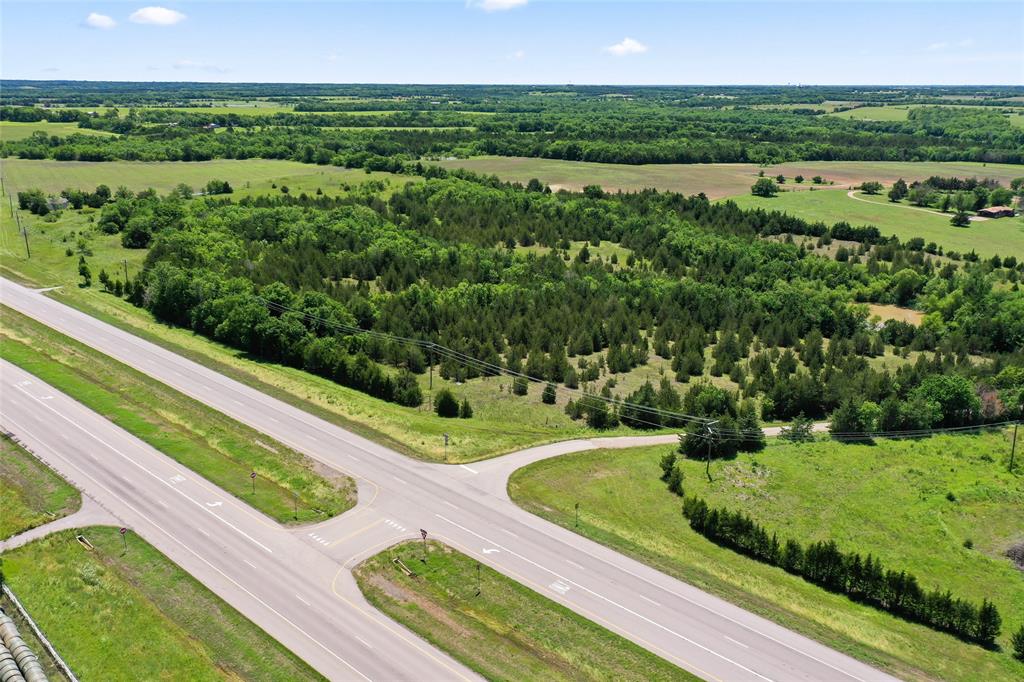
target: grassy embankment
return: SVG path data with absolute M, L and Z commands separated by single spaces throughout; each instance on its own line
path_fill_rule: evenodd
M 319 521 L 341 513 L 354 505 L 356 496 L 354 481 L 341 473 L 317 463 L 266 436 L 141 373 L 8 308 L 0 306 L 0 357 L 21 367 L 75 399 L 260 511 L 282 523 Z M 249 474 L 252 470 L 259 474 L 255 494 L 251 493 Z M 298 496 L 298 513 L 295 519 L 293 494 Z
M 363 561 L 354 571 L 359 587 L 374 606 L 490 680 L 673 680 L 698 679 L 623 638 L 483 565 L 478 572 L 478 562 L 440 542 L 427 543 L 427 562 L 422 562 L 423 546 L 418 542 L 405 542 Z M 417 574 L 410 578 L 391 561 L 396 557 Z
M 890 183 L 901 177 L 908 182 L 934 175 L 965 177 L 988 177 L 1000 180 L 1006 186 L 1011 179 L 1024 175 L 1022 167 L 1010 164 L 988 164 L 969 162 L 807 161 L 792 162 L 770 166 L 758 166 L 754 164 L 659 164 L 631 165 L 519 157 L 498 157 L 483 156 L 439 162 L 444 167 L 460 167 L 486 174 L 494 174 L 504 180 L 526 183 L 534 177 L 556 188 L 579 190 L 585 185 L 596 184 L 608 190 L 638 191 L 647 187 L 690 194 L 703 192 L 712 199 L 722 198 L 747 193 L 761 171 L 772 177 L 781 173 L 790 179 L 799 173 L 807 179 L 802 188 L 809 189 L 811 177 L 818 175 L 834 183 L 833 188 L 858 185 L 867 179 Z M 843 218 L 835 217 L 829 223 Z
M 8 437 L 4 436 L 0 438 L 0 527 L 0 540 L 8 538 L 76 511 L 82 505 L 79 492 L 30 453 Z
M 524 508 L 569 529 L 573 529 L 573 504 L 580 502 L 580 526 L 578 532 L 836 648 L 909 679 L 983 680 L 1020 680 L 1024 667 L 1008 655 L 1009 637 L 1024 621 L 1024 579 L 1003 552 L 1012 544 L 1024 541 L 1024 476 L 1006 473 L 1010 444 L 1008 433 L 975 436 L 943 436 L 921 441 L 881 441 L 873 446 L 824 442 L 803 446 L 772 444 L 764 452 L 713 464 L 710 484 L 702 462 L 682 460 L 686 492 L 705 498 L 710 505 L 745 511 L 782 537 L 806 542 L 833 538 L 841 548 L 874 554 L 890 567 L 912 571 L 925 589 L 939 586 L 978 603 L 986 596 L 998 604 L 1003 620 L 999 654 L 872 609 L 714 544 L 692 531 L 680 513 L 681 499 L 665 490 L 658 462 L 669 446 L 579 453 L 532 464 L 514 474 L 508 488 L 514 500 Z
M 743 208 L 758 208 L 781 211 L 809 221 L 821 221 L 829 225 L 843 219 L 853 225 L 874 225 L 886 236 L 894 234 L 904 240 L 915 237 L 939 244 L 945 249 L 966 253 L 974 249 L 981 257 L 1015 255 L 1019 258 L 1024 256 L 1024 219 L 1018 217 L 970 222 L 968 227 L 961 228 L 950 225 L 950 215 L 938 214 L 937 208 L 922 210 L 905 202 L 892 203 L 883 195 L 869 196 L 857 191 L 854 198 L 848 197 L 846 191 L 784 192 L 772 198 L 754 197 L 748 193 L 728 198 Z M 1019 173 L 1024 174 L 1024 168 L 1019 168 Z
M 228 680 L 249 679 L 272 680 L 317 680 L 324 679 L 300 659 L 166 558 L 163 554 L 136 536 L 130 537 L 128 553 L 122 553 L 122 541 L 115 527 L 93 527 L 78 531 L 62 531 L 3 554 L 4 568 L 10 586 L 74 672 L 83 680 Z M 76 533 L 83 532 L 96 549 L 89 552 L 74 539 Z

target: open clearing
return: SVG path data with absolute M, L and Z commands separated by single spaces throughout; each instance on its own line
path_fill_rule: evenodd
M 4 568 L 10 586 L 77 676 L 84 680 L 187 680 L 194 681 L 251 679 L 288 681 L 322 679 L 314 670 L 139 537 L 128 535 L 128 552 L 122 555 L 122 541 L 116 527 L 92 527 L 79 531 L 62 531 L 3 554 Z M 84 533 L 96 550 L 89 552 L 74 539 L 77 532 Z
M 79 492 L 30 453 L 8 437 L 4 436 L 0 438 L 0 527 L 0 541 L 72 513 L 80 507 L 81 499 Z
M 728 198 L 743 208 L 758 208 L 781 211 L 811 221 L 820 221 L 830 225 L 840 220 L 844 220 L 855 226 L 868 224 L 876 226 L 886 236 L 894 234 L 903 240 L 915 237 L 922 237 L 926 243 L 933 241 L 946 249 L 966 253 L 974 250 L 982 257 L 1015 255 L 1019 258 L 1024 255 L 1024 219 L 1019 217 L 971 222 L 968 227 L 960 228 L 951 225 L 949 216 L 927 210 L 913 210 L 907 203 L 893 204 L 883 195 L 869 196 L 857 191 L 853 199 L 844 191 L 823 191 L 809 192 L 783 192 L 772 198 L 755 197 L 748 193 Z
M 480 567 L 475 560 L 439 542 L 427 542 L 425 563 L 423 545 L 414 540 L 391 548 L 364 561 L 353 570 L 360 589 L 374 606 L 490 680 L 694 680 L 698 679 L 640 647 L 486 566 Z M 417 575 L 410 578 L 391 561 L 397 557 Z
M 440 166 L 459 167 L 485 174 L 494 174 L 504 180 L 526 183 L 534 177 L 556 189 L 580 190 L 584 185 L 597 184 L 608 190 L 637 191 L 648 187 L 690 194 L 702 192 L 713 199 L 747 193 L 761 170 L 770 177 L 782 173 L 791 184 L 793 176 L 800 174 L 806 178 L 803 189 L 808 188 L 812 177 L 818 174 L 840 186 L 848 187 L 870 179 L 888 183 L 901 177 L 908 181 L 936 175 L 966 177 L 992 177 L 1007 185 L 1012 178 L 1024 176 L 1024 166 L 957 162 L 804 161 L 768 166 L 750 164 L 658 164 L 636 165 L 584 162 L 536 158 L 484 156 L 441 161 Z
M 251 428 L 236 421 L 107 356 L 6 307 L 0 306 L 0 357 L 22 367 L 235 496 L 282 523 L 323 521 L 354 506 L 356 497 L 355 481 L 333 469 L 324 467 Z M 254 494 L 250 485 L 249 472 L 258 474 Z
M 383 173 L 368 174 L 362 170 L 306 164 L 292 161 L 258 159 L 191 162 L 132 162 L 126 161 L 90 162 L 39 160 L 9 158 L 2 161 L 4 182 L 8 193 L 14 195 L 18 191 L 36 187 L 52 194 L 67 188 L 92 189 L 99 184 L 106 184 L 113 190 L 122 185 L 134 191 L 152 188 L 164 194 L 183 182 L 198 191 L 209 181 L 215 179 L 228 181 L 238 194 L 244 195 L 247 190 L 270 190 L 270 184 L 287 185 L 296 191 L 314 192 L 317 187 L 337 195 L 341 183 L 357 184 L 370 179 L 395 178 L 391 174 Z M 414 178 L 401 178 L 403 182 Z
M 1005 114 L 1010 118 L 1019 117 L 1021 109 L 1017 107 L 996 107 L 977 105 L 964 105 L 960 104 L 940 105 L 928 104 L 924 105 L 906 105 L 872 106 L 861 107 L 839 112 L 832 112 L 828 115 L 842 118 L 872 121 L 903 121 L 908 120 L 910 109 L 915 108 L 940 106 L 970 109 L 981 111 L 994 111 L 1003 112 L 1009 108 L 1013 113 Z
M 0 141 L 15 141 L 27 138 L 36 132 L 43 132 L 50 136 L 66 136 L 74 134 L 101 136 L 111 136 L 110 132 L 79 127 L 77 123 L 52 122 L 26 122 L 0 121 Z
M 573 504 L 580 502 L 580 533 L 662 570 L 905 678 L 1015 680 L 1024 675 L 1024 666 L 1006 653 L 1010 635 L 1024 622 L 1024 578 L 1003 553 L 1011 545 L 1024 540 L 1024 477 L 1006 473 L 1010 433 L 991 433 L 980 436 L 942 436 L 920 441 L 880 441 L 874 446 L 821 442 L 801 447 L 773 442 L 764 452 L 713 463 L 711 484 L 704 476 L 704 462 L 682 460 L 685 492 L 705 498 L 710 505 L 742 510 L 781 535 L 806 542 L 832 538 L 844 549 L 874 554 L 889 566 L 914 572 L 924 587 L 940 586 L 979 603 L 986 596 L 995 601 L 1003 618 L 1002 653 L 991 652 L 829 593 L 800 579 L 716 545 L 691 530 L 680 512 L 681 500 L 665 489 L 657 462 L 672 446 L 583 452 L 538 462 L 514 473 L 509 485 L 510 495 L 525 509 L 573 530 Z

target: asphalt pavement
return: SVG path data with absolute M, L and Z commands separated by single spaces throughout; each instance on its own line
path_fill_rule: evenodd
M 504 486 L 511 471 L 532 460 L 601 445 L 597 440 L 559 443 L 469 465 L 440 465 L 413 460 L 24 287 L 2 279 L 0 301 L 163 382 L 309 456 L 353 476 L 359 484 L 359 505 L 339 518 L 299 530 L 285 530 L 150 448 L 146 453 L 148 472 L 125 464 L 124 457 L 140 457 L 147 447 L 87 410 L 6 364 L 2 368 L 4 424 L 62 469 L 77 470 L 75 481 L 196 577 L 332 679 L 458 679 L 472 674 L 365 605 L 347 568 L 400 539 L 420 537 L 421 530 L 707 680 L 883 680 L 892 678 L 869 666 L 518 508 L 508 498 Z M 80 427 L 101 440 L 86 447 L 73 436 Z

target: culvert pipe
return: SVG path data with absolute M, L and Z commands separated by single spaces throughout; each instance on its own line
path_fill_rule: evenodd
M 16 665 L 20 670 L 19 674 L 27 682 L 47 682 L 47 678 L 36 655 L 20 635 L 15 623 L 7 614 L 0 612 L 0 640 L 12 656 Z M 4 679 L 0 675 L 0 682 L 9 682 Z M 16 681 L 20 678 L 11 678 Z

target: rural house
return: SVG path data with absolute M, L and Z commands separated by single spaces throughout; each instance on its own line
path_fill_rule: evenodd
M 981 209 L 977 212 L 978 215 L 984 217 L 989 218 L 1012 217 L 1014 214 L 1014 210 L 1012 207 L 1004 206 L 994 206 Z

